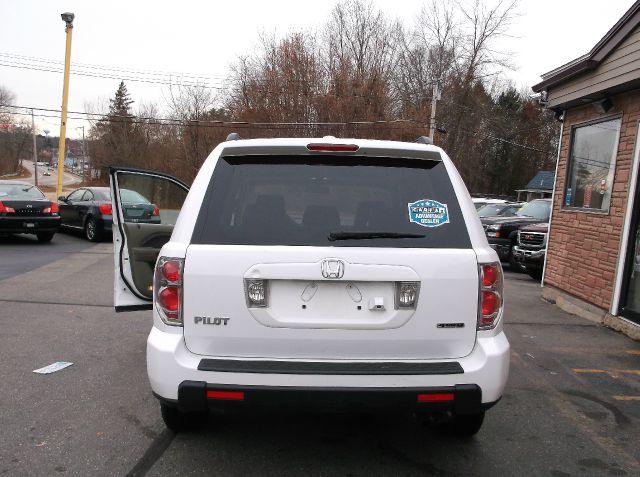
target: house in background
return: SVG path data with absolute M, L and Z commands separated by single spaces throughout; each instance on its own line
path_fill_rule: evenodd
M 638 182 L 640 101 L 640 1 L 637 1 L 589 53 L 542 76 L 542 81 L 533 87 L 546 107 L 555 111 L 557 118 L 563 121 L 559 146 L 547 256 L 543 280 L 543 296 L 568 309 L 601 321 L 636 338 L 640 338 L 640 231 L 639 227 L 640 189 Z
M 539 171 L 529 182 L 524 189 L 516 190 L 518 202 L 528 202 L 535 199 L 546 198 L 551 198 L 552 196 L 555 175 L 554 171 Z

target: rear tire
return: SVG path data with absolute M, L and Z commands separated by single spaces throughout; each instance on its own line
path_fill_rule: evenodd
M 207 421 L 208 417 L 208 412 L 196 412 L 188 413 L 180 411 L 178 408 L 161 403 L 161 414 L 166 427 L 175 432 L 178 432 L 188 430 L 194 430 L 203 427 Z
M 102 231 L 93 217 L 89 217 L 85 223 L 84 231 L 86 239 L 91 242 L 99 242 L 102 238 Z
M 485 411 L 481 411 L 473 414 L 454 414 L 450 421 L 449 421 L 443 425 L 443 431 L 452 436 L 466 438 L 472 437 L 474 435 L 480 430 L 485 416 Z
M 50 242 L 55 234 L 55 232 L 42 232 L 36 234 L 37 238 L 40 243 L 46 243 Z

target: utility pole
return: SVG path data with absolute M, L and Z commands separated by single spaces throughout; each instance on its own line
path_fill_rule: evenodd
M 32 123 L 32 129 L 33 149 L 34 171 L 34 183 L 37 188 L 38 185 L 38 169 L 37 156 L 36 135 L 35 130 L 34 111 L 35 110 L 31 109 Z
M 86 180 L 86 150 L 85 131 L 85 127 L 86 126 L 82 125 L 82 152 L 83 156 L 82 167 L 82 177 L 84 183 Z
M 62 104 L 62 110 L 59 145 L 58 170 L 56 197 L 62 196 L 62 190 L 64 174 L 65 143 L 66 137 L 67 108 L 69 84 L 70 60 L 72 36 L 74 14 L 67 12 L 61 14 L 61 18 L 66 24 L 66 42 L 65 61 Z
M 435 82 L 433 85 L 432 99 L 431 104 L 431 113 L 429 127 L 429 135 L 435 145 L 435 133 L 436 107 L 437 101 L 441 99 L 441 93 L 439 87 L 439 82 Z

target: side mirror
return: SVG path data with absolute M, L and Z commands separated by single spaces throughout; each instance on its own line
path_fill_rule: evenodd
M 62 195 L 58 197 L 58 200 L 64 202 L 68 201 L 67 200 L 67 197 L 63 195 Z

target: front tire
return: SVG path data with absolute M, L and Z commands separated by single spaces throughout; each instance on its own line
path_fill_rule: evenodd
M 36 234 L 37 238 L 40 243 L 46 243 L 50 242 L 55 234 L 55 232 L 42 232 Z
M 102 231 L 93 217 L 89 217 L 85 223 L 84 231 L 86 239 L 91 242 L 99 242 L 102 237 Z
M 188 430 L 193 430 L 202 427 L 206 423 L 208 416 L 208 412 L 196 412 L 188 413 L 180 411 L 177 407 L 170 406 L 161 402 L 161 414 L 166 427 L 175 432 L 178 432 Z

